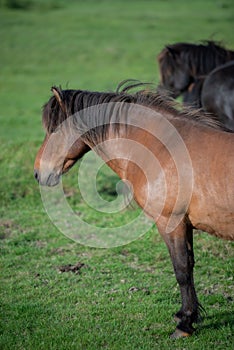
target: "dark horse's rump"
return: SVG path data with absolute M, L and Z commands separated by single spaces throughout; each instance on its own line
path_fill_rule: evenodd
M 211 72 L 207 77 L 204 82 L 201 94 L 201 99 L 203 108 L 207 111 L 216 115 L 219 120 L 228 128 L 234 131 L 234 61 L 232 61 L 220 66 Z

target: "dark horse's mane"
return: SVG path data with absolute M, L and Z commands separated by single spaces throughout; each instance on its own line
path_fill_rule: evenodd
M 51 97 L 48 102 L 44 105 L 42 117 L 43 124 L 48 134 L 50 134 L 56 130 L 67 118 L 74 115 L 90 107 L 104 104 L 113 106 L 118 102 L 128 106 L 132 104 L 136 104 L 147 107 L 162 113 L 167 119 L 183 119 L 190 122 L 190 123 L 204 125 L 218 129 L 223 129 L 216 119 L 198 110 L 186 108 L 180 109 L 177 108 L 178 104 L 167 96 L 162 95 L 148 90 L 142 90 L 131 94 L 128 91 L 135 87 L 141 86 L 146 84 L 137 83 L 125 88 L 121 91 L 114 93 L 115 92 L 93 92 L 81 90 L 63 90 L 56 88 L 60 93 L 63 103 L 67 110 L 63 111 L 55 96 Z M 112 114 L 107 112 L 104 116 L 102 113 L 99 117 L 104 118 L 103 123 L 102 133 L 105 134 Z M 73 119 L 77 124 L 78 117 Z M 98 122 L 99 126 L 103 120 L 99 120 Z M 112 106 L 109 110 L 110 113 Z
M 162 70 L 166 71 L 169 67 L 177 69 L 177 62 L 174 57 L 179 54 L 180 56 L 180 61 L 189 66 L 191 72 L 193 71 L 194 76 L 201 75 L 205 75 L 216 67 L 229 61 L 234 59 L 234 51 L 228 50 L 223 46 L 219 43 L 212 41 L 206 41 L 201 44 L 179 43 L 166 46 L 161 52 L 158 56 L 158 60 L 162 66 Z

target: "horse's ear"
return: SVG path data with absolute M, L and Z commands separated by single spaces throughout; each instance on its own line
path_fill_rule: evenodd
M 175 58 L 176 54 L 176 50 L 173 50 L 175 49 L 170 46 L 166 46 L 167 51 L 171 57 Z
M 63 112 L 66 114 L 66 109 L 63 99 L 62 91 L 56 87 L 54 85 L 51 89 L 51 90 L 53 93 Z

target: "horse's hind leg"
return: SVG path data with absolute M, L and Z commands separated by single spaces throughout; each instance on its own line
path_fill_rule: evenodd
M 192 324 L 197 321 L 199 314 L 199 304 L 194 287 L 193 272 L 194 263 L 193 244 L 193 234 L 191 226 L 183 222 L 178 225 L 176 229 L 169 233 L 165 233 L 165 224 L 164 226 L 161 220 L 157 223 L 159 231 L 167 245 L 169 250 L 175 273 L 177 281 L 179 285 L 182 299 L 182 305 L 180 310 L 176 313 L 175 318 L 178 323 L 175 332 L 171 335 L 174 338 L 191 335 L 194 330 Z

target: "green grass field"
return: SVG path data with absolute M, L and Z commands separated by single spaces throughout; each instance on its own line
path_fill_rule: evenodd
M 233 243 L 222 241 L 203 233 L 195 234 L 195 253 L 196 261 L 195 274 L 196 288 L 201 302 L 208 313 L 193 337 L 174 341 L 168 337 L 175 327 L 171 316 L 180 308 L 180 296 L 166 247 L 159 236 L 155 227 L 139 239 L 125 246 L 108 249 L 95 249 L 78 244 L 67 238 L 54 226 L 44 210 L 38 185 L 33 177 L 34 158 L 43 138 L 41 123 L 41 106 L 49 99 L 51 86 L 60 84 L 64 87 L 102 91 L 113 91 L 121 80 L 132 78 L 154 83 L 158 83 L 158 69 L 155 57 L 165 45 L 179 41 L 194 42 L 209 39 L 221 41 L 230 49 L 234 49 L 234 3 L 230 0 L 185 1 L 121 0 L 114 1 L 102 0 L 71 1 L 35 0 L 0 0 L 0 101 L 0 131 L 1 153 L 0 189 L 1 301 L 0 349 L 24 349 L 31 350 L 44 349 L 88 350 L 105 349 L 115 350 L 192 349 L 233 349 L 234 307 L 233 272 L 234 260 Z M 90 210 L 81 196 L 77 184 L 77 165 L 64 178 L 63 182 L 70 206 L 96 225 L 118 225 L 119 218 L 102 215 Z M 108 200 L 113 200 L 116 177 L 101 169 L 98 186 Z M 78 272 L 60 272 L 60 266 L 81 264 Z M 137 209 L 125 211 L 125 219 L 131 218 Z

